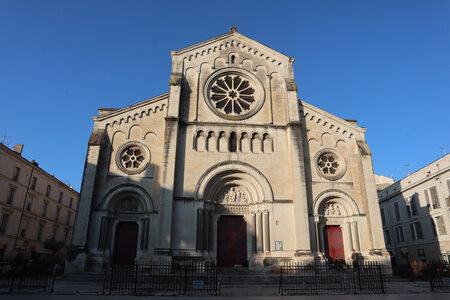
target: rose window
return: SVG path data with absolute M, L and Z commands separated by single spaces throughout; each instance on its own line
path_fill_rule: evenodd
M 251 85 L 249 81 L 237 74 L 227 74 L 217 78 L 211 87 L 210 99 L 214 104 L 216 109 L 228 115 L 238 115 L 251 109 L 252 106 L 255 101 L 255 90 Z
M 141 165 L 145 159 L 144 155 L 141 148 L 137 146 L 131 146 L 124 150 L 121 159 L 122 157 L 122 162 L 123 166 L 127 169 L 138 169 Z
M 145 145 L 141 143 L 136 141 L 132 141 L 127 143 L 121 147 L 118 151 L 116 155 L 116 162 L 119 169 L 124 172 L 131 175 L 141 173 L 148 165 L 150 161 L 150 153 L 148 149 Z
M 320 156 L 318 160 L 318 165 L 323 174 L 328 175 L 334 175 L 336 174 L 339 167 L 339 164 L 335 155 L 331 153 L 325 153 Z

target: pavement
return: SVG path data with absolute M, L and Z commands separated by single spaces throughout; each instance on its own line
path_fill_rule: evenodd
M 450 297 L 450 293 L 444 293 L 434 294 L 428 293 L 426 294 L 400 294 L 352 295 L 324 295 L 312 296 L 308 295 L 296 296 L 267 296 L 263 297 L 247 296 L 243 296 L 233 297 L 233 300 L 283 300 L 299 299 L 303 300 L 307 299 L 316 300 L 448 300 Z M 214 300 L 229 299 L 229 297 L 223 296 L 194 297 L 184 296 L 170 296 L 166 297 L 150 296 L 145 297 L 141 296 L 110 296 L 88 295 L 52 295 L 20 294 L 14 294 L 12 295 L 0 295 L 0 299 L 17 300 L 74 300 L 78 299 L 89 300 L 95 300 L 118 299 L 122 300 L 129 299 L 140 299 L 163 300 L 190 300 L 198 298 L 204 300 Z
M 171 299 L 193 299 L 198 298 L 205 299 L 223 299 L 233 297 L 233 300 L 242 299 L 257 299 L 261 300 L 280 299 L 312 299 L 316 300 L 327 299 L 360 300 L 374 300 L 378 299 L 389 300 L 445 300 L 450 300 L 450 293 L 430 293 L 430 285 L 428 281 L 419 281 L 413 282 L 397 277 L 385 277 L 385 294 L 318 295 L 280 296 L 278 293 L 278 283 L 277 276 L 267 279 L 262 283 L 258 284 L 251 282 L 244 283 L 240 285 L 235 282 L 241 277 L 236 277 L 234 281 L 228 281 L 228 287 L 225 283 L 222 287 L 220 296 L 176 296 L 172 295 L 156 296 L 135 296 L 103 295 L 103 276 L 98 274 L 84 274 L 80 276 L 67 275 L 56 279 L 53 294 L 48 293 L 44 293 L 40 291 L 16 292 L 12 294 L 0 294 L 0 299 L 17 300 L 51 300 L 56 299 L 69 300 L 82 298 L 87 300 L 94 299 L 162 299 L 166 300 Z

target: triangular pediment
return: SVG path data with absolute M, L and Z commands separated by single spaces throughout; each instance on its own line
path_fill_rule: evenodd
M 294 59 L 244 35 L 235 31 L 231 31 L 227 33 L 213 38 L 176 51 L 172 51 L 172 56 L 183 56 L 183 59 L 194 60 L 210 54 L 214 52 L 223 50 L 229 47 L 236 47 L 248 52 L 259 58 L 263 58 L 267 61 L 277 65 L 286 64 Z

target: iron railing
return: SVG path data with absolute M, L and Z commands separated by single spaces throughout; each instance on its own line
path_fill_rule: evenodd
M 441 291 L 446 292 L 450 291 L 450 263 L 446 261 L 431 261 L 428 265 L 428 274 L 430 278 L 430 288 L 432 292 L 437 292 Z
M 383 280 L 383 265 L 378 263 L 370 262 L 363 263 L 355 266 L 343 262 L 338 264 L 318 263 L 293 263 L 285 264 L 281 269 L 279 292 L 282 295 L 315 294 L 336 293 L 334 294 L 382 293 L 386 292 Z
M 172 262 L 140 262 L 133 265 L 113 265 L 109 267 L 106 273 L 103 289 L 103 294 L 153 295 L 157 294 L 174 295 L 220 295 L 219 270 L 217 266 L 210 264 L 201 262 L 180 264 Z
M 45 292 L 53 292 L 53 290 L 55 279 L 55 265 L 47 263 L 39 263 L 31 261 L 27 263 L 20 263 L 13 261 L 0 261 L 0 291 L 7 292 L 30 290 L 41 290 Z

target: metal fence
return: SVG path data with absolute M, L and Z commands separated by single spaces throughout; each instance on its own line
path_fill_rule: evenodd
M 446 292 L 450 291 L 450 263 L 445 261 L 433 261 L 428 264 L 428 275 L 430 278 L 430 287 L 432 292 L 442 291 Z
M 47 263 L 38 263 L 30 261 L 27 263 L 20 263 L 13 261 L 0 261 L 0 291 L 4 292 L 8 292 L 28 290 L 41 290 L 45 292 L 53 292 L 53 288 L 55 280 L 55 265 Z
M 107 271 L 105 278 L 103 289 L 103 294 L 120 294 L 143 295 L 167 294 L 174 295 L 220 295 L 219 270 L 217 266 L 210 264 L 198 262 L 194 263 L 179 264 L 171 262 L 140 262 L 133 265 L 112 265 Z
M 282 295 L 315 294 L 332 293 L 338 294 L 379 293 L 385 293 L 385 288 L 383 278 L 383 265 L 371 262 L 368 262 L 355 266 L 343 263 L 336 264 L 320 263 L 299 263 L 285 264 L 281 269 L 279 292 Z

